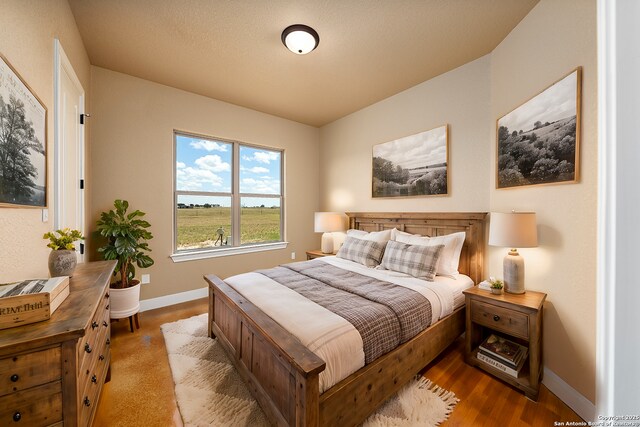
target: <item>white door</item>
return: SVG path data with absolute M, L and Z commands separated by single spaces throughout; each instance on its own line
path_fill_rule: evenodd
M 84 202 L 84 126 L 81 122 L 81 116 L 84 112 L 84 91 L 73 69 L 57 38 L 55 44 L 56 81 L 55 120 L 56 131 L 55 146 L 55 185 L 56 189 L 54 225 L 55 229 L 68 228 L 78 229 L 85 235 L 84 219 L 85 215 Z M 84 262 L 84 244 L 80 242 L 76 246 L 79 262 Z

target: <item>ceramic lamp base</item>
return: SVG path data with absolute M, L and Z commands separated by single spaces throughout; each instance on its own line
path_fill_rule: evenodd
M 321 251 L 326 254 L 330 254 L 333 253 L 334 247 L 334 241 L 332 233 L 328 232 L 324 232 L 322 236 L 321 247 Z
M 519 254 L 516 249 L 513 249 L 504 257 L 503 264 L 504 290 L 509 293 L 517 294 L 521 294 L 525 293 L 524 282 L 524 259 Z

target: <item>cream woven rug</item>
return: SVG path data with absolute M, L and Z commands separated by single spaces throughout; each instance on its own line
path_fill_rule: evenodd
M 164 336 L 175 387 L 175 392 L 179 409 L 185 426 L 268 426 L 265 416 L 231 363 L 221 346 L 207 336 L 207 313 L 160 326 Z M 443 389 L 424 378 L 411 382 L 390 399 L 374 414 L 365 421 L 364 427 L 392 427 L 436 426 L 446 420 L 458 401 L 454 394 Z

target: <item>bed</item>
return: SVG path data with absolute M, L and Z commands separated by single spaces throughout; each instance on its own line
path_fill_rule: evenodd
M 302 344 L 297 338 L 226 282 L 212 274 L 204 277 L 209 285 L 209 336 L 218 338 L 267 416 L 273 424 L 303 426 L 334 425 L 349 426 L 358 425 L 380 405 L 418 373 L 464 331 L 464 307 L 460 307 L 398 347 L 378 358 L 321 392 L 320 375 L 326 368 L 325 361 Z M 425 236 L 440 236 L 465 231 L 465 238 L 460 257 L 458 270 L 477 284 L 483 278 L 485 213 L 348 213 L 349 228 L 371 232 L 392 229 Z

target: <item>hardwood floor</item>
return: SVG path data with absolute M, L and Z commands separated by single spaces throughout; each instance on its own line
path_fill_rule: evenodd
M 131 334 L 126 319 L 112 324 L 111 352 L 112 350 L 111 381 L 104 387 L 94 423 L 97 427 L 172 426 L 181 426 L 182 422 L 175 402 L 174 387 L 160 325 L 206 312 L 208 300 L 203 299 L 145 312 L 140 314 L 141 329 Z M 542 384 L 538 403 L 527 399 L 523 394 L 480 370 L 465 364 L 463 356 L 464 341 L 460 338 L 424 370 L 424 375 L 440 386 L 455 393 L 460 400 L 450 417 L 442 426 L 552 426 L 555 421 L 583 421 Z

